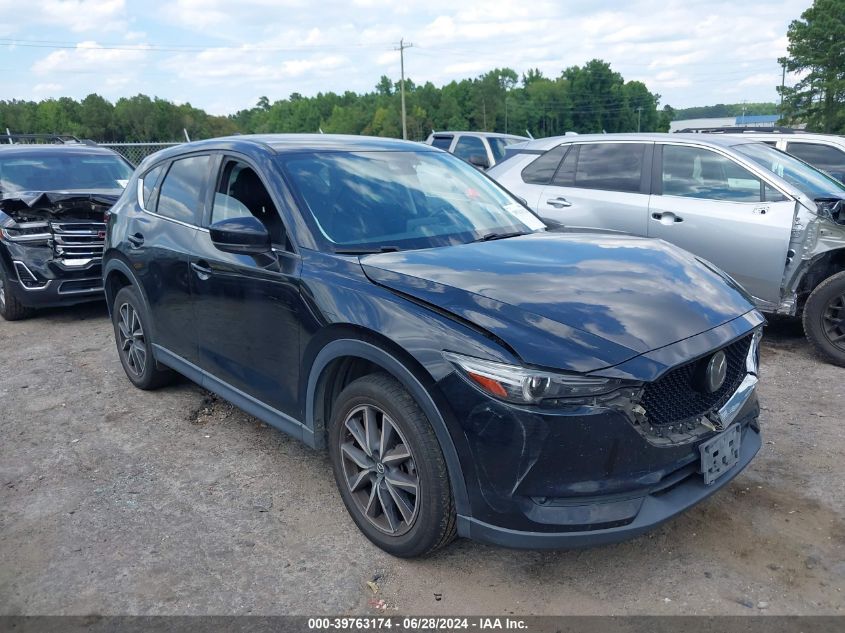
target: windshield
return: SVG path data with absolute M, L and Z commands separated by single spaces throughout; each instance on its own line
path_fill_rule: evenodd
M 786 153 L 771 147 L 763 143 L 750 143 L 734 146 L 734 149 L 768 170 L 773 172 L 787 182 L 794 186 L 809 197 L 815 200 L 822 198 L 845 198 L 845 185 L 798 159 Z
M 515 233 L 525 233 L 544 229 L 545 225 L 534 215 L 472 167 L 451 155 L 438 152 L 377 152 L 321 152 L 297 154 L 280 158 L 296 195 L 309 211 L 314 224 L 335 251 L 350 250 L 370 251 L 412 249 L 458 244 Z
M 120 157 L 106 154 L 98 155 L 83 153 L 63 152 L 59 154 L 34 153 L 30 154 L 15 152 L 4 156 L 0 152 L 0 192 L 5 194 L 22 191 L 54 191 L 116 189 L 124 188 L 132 173 L 132 168 Z

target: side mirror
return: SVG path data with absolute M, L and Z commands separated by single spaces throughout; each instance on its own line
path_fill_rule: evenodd
M 474 166 L 483 169 L 489 169 L 490 165 L 489 161 L 486 155 L 480 154 L 474 154 L 469 156 L 468 162 Z
M 238 254 L 255 255 L 269 252 L 271 248 L 271 240 L 267 228 L 255 217 L 249 216 L 222 220 L 213 224 L 209 228 L 210 238 L 215 247 L 224 252 Z

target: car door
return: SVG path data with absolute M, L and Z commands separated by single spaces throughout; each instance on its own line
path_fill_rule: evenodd
M 143 177 L 143 212 L 132 218 L 128 233 L 128 257 L 149 302 L 155 344 L 192 363 L 197 362 L 197 341 L 191 295 L 189 271 L 190 254 L 203 217 L 210 160 L 210 156 L 206 154 L 176 159 L 168 165 L 155 167 Z
M 299 358 L 301 301 L 299 280 L 301 267 L 300 258 L 293 250 L 275 200 L 256 166 L 238 156 L 223 156 L 220 161 L 214 189 L 209 197 L 210 217 L 209 224 L 222 220 L 252 215 L 260 219 L 270 233 L 273 246 L 272 252 L 256 255 L 234 254 L 220 251 L 212 242 L 208 231 L 202 231 L 195 242 L 191 265 L 191 277 L 199 345 L 199 365 L 208 374 L 232 388 L 250 396 L 291 417 L 298 417 L 297 403 L 300 362 Z
M 570 145 L 550 183 L 544 188 L 537 205 L 538 214 L 544 218 L 568 227 L 582 227 L 610 229 L 642 236 L 647 234 L 648 199 L 652 142 L 611 142 L 577 143 Z
M 666 240 L 708 260 L 727 272 L 758 300 L 777 306 L 780 301 L 781 286 L 794 216 L 795 202 L 730 157 L 708 148 L 675 144 L 660 144 L 655 159 L 655 190 L 649 205 L 648 236 Z

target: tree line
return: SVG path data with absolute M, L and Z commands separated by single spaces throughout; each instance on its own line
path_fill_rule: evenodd
M 546 77 L 538 70 L 531 70 L 520 77 L 512 68 L 498 68 L 472 79 L 464 79 L 439 87 L 429 82 L 419 85 L 407 78 L 405 84 L 408 133 L 410 139 L 423 140 L 433 130 L 458 129 L 506 132 L 539 137 L 574 132 L 667 131 L 674 112 L 668 105 L 658 111 L 660 96 L 638 81 L 627 81 L 602 60 L 593 60 L 582 66 L 567 67 L 557 78 Z M 100 141 L 130 142 L 181 140 L 186 129 L 193 140 L 237 133 L 319 132 L 401 137 L 400 83 L 382 75 L 373 91 L 361 94 L 349 91 L 340 94 L 328 91 L 308 98 L 297 93 L 273 103 L 263 96 L 254 107 L 226 116 L 214 116 L 188 104 L 179 105 L 143 94 L 119 99 L 113 104 L 95 93 L 79 101 L 66 97 L 39 101 L 0 101 L 0 129 L 8 128 L 15 133 L 64 133 Z

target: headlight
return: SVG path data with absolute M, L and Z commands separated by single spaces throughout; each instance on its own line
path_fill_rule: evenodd
M 12 242 L 24 243 L 31 246 L 47 245 L 51 235 L 49 231 L 49 226 L 47 222 L 28 222 L 13 225 L 0 230 L 2 237 Z
M 618 379 L 593 376 L 544 372 L 517 366 L 479 359 L 450 352 L 444 352 L 444 357 L 458 368 L 461 374 L 486 393 L 500 399 L 519 404 L 536 404 L 545 400 L 572 399 L 573 401 L 590 399 L 617 391 L 622 387 L 637 387 L 639 383 Z

